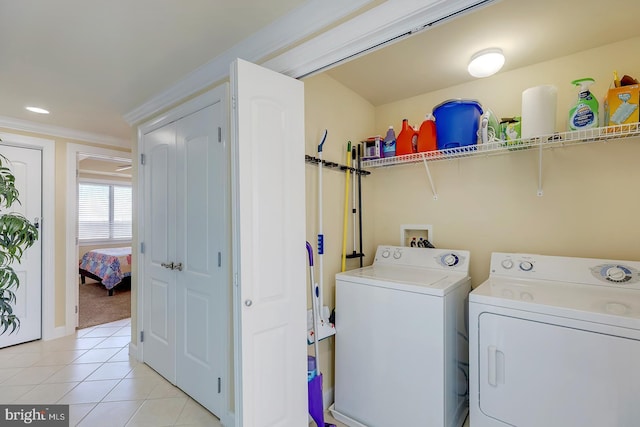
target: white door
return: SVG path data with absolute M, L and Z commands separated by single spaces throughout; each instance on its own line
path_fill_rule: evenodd
M 12 334 L 6 333 L 0 336 L 0 348 L 39 339 L 41 338 L 42 315 L 42 270 L 41 239 L 38 239 L 33 246 L 25 252 L 20 263 L 12 266 L 18 275 L 20 285 L 16 292 L 16 301 L 14 307 L 14 312 L 20 321 L 20 329 Z M 0 153 L 10 160 L 7 164 L 16 178 L 15 184 L 19 192 L 19 199 L 21 203 L 14 203 L 9 210 L 23 215 L 32 222 L 42 217 L 42 150 L 27 148 L 23 148 L 1 145 Z
M 232 162 L 234 233 L 234 298 L 236 342 L 236 425 L 246 427 L 298 427 L 308 424 L 306 368 L 306 294 L 304 148 L 304 91 L 302 82 L 238 59 L 232 66 L 231 74 L 233 90 Z
M 223 407 L 222 390 L 227 387 L 228 369 L 223 364 L 223 352 L 227 351 L 226 317 L 229 312 L 225 289 L 229 286 L 228 263 L 229 252 L 228 247 L 229 196 L 227 172 L 228 161 L 226 143 L 222 138 L 223 118 L 228 105 L 221 101 L 177 121 L 177 172 L 176 201 L 177 208 L 176 261 L 182 264 L 181 270 L 176 270 L 176 319 L 177 323 L 176 340 L 176 384 L 201 404 L 214 413 L 221 414 Z
M 615 336 L 616 328 L 610 328 L 611 335 L 547 323 L 550 319 L 535 321 L 488 313 L 482 313 L 479 320 L 478 364 L 480 408 L 485 415 L 501 422 L 494 425 L 511 425 L 521 427 L 564 427 L 569 426 L 592 427 L 621 427 L 637 425 L 640 418 L 640 407 L 637 403 L 640 380 L 640 371 L 637 366 L 640 359 L 640 341 L 623 337 Z M 619 332 L 629 333 L 620 327 Z
M 226 85 L 203 97 L 210 103 L 203 106 L 202 98 L 194 100 L 190 113 L 144 135 L 143 151 L 145 156 L 144 173 L 144 244 L 144 361 L 212 412 L 222 414 L 229 375 L 225 356 L 228 351 L 227 319 L 229 311 L 229 207 L 228 150 L 223 135 L 227 114 Z
M 170 381 L 175 384 L 175 306 L 176 300 L 175 271 L 165 266 L 176 259 L 176 249 L 175 245 L 176 231 L 175 214 L 176 210 L 175 189 L 176 163 L 175 124 L 171 124 L 144 135 L 144 146 L 145 164 L 142 168 L 144 175 L 144 282 L 143 287 L 144 297 L 144 361 Z

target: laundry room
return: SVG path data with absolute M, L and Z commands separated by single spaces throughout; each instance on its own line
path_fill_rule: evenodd
M 624 25 L 627 15 L 637 16 L 640 7 L 634 2 L 530 2 L 511 0 L 497 2 L 305 79 L 305 154 L 339 166 L 325 168 L 320 176 L 316 161 L 306 162 L 307 239 L 317 252 L 318 233 L 323 235 L 324 260 L 322 287 L 324 305 L 335 308 L 335 274 L 341 271 L 343 250 L 359 255 L 345 259 L 345 270 L 371 265 L 379 245 L 404 246 L 403 225 L 429 226 L 429 240 L 435 247 L 469 251 L 469 273 L 473 289 L 489 277 L 492 252 L 505 252 L 619 260 L 640 260 L 640 232 L 635 226 L 640 200 L 636 195 L 640 177 L 640 137 L 636 126 L 635 133 L 609 138 L 587 136 L 567 141 L 569 113 L 582 89 L 571 82 L 588 77 L 595 81 L 589 89 L 599 103 L 597 128 L 605 128 L 605 97 L 617 84 L 615 75 L 640 79 L 640 59 L 636 55 L 640 32 L 636 25 Z M 419 156 L 382 166 L 364 161 L 361 186 L 353 185 L 341 165 L 348 165 L 347 142 L 355 146 L 370 137 L 384 137 L 390 125 L 399 134 L 404 119 L 417 128 L 443 101 L 460 99 L 478 101 L 484 110 L 490 109 L 498 119 L 523 116 L 523 91 L 545 85 L 555 87 L 555 121 L 552 132 L 557 134 L 558 143 L 513 147 L 484 152 L 480 143 L 468 157 L 430 157 L 426 162 Z M 489 77 L 476 79 L 460 78 L 460 83 L 443 86 L 437 65 L 438 61 L 453 61 L 460 65 L 457 73 L 467 73 L 467 61 L 478 50 L 500 47 L 506 56 L 504 69 Z M 320 342 L 321 370 L 324 374 L 325 395 L 334 391 L 334 337 Z M 418 91 L 405 76 L 405 66 L 424 75 L 424 89 Z M 582 31 L 598 33 L 586 44 L 577 42 Z M 511 38 L 500 38 L 493 28 L 505 25 Z M 539 59 L 533 62 L 519 62 L 526 54 Z M 321 154 L 317 150 L 326 129 L 327 135 Z M 422 57 L 420 69 L 415 66 L 416 62 L 402 59 Z M 557 26 L 564 26 L 563 38 L 558 40 Z M 354 189 L 362 194 L 354 204 L 352 197 Z M 339 334 L 340 311 L 336 311 L 336 327 Z M 586 15 L 599 17 L 594 21 L 581 19 Z M 322 234 L 318 230 L 319 220 L 323 226 Z

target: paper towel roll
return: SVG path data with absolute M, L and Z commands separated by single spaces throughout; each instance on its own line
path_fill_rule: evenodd
M 557 88 L 552 85 L 542 85 L 526 89 L 522 94 L 521 131 L 521 138 L 526 139 L 543 135 L 553 134 L 555 130 L 557 98 Z

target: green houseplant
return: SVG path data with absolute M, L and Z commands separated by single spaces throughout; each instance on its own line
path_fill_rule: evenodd
M 18 190 L 15 185 L 15 177 L 7 165 L 8 159 L 0 154 L 0 336 L 8 331 L 12 333 L 19 329 L 20 321 L 13 312 L 13 306 L 16 301 L 15 291 L 19 286 L 19 279 L 11 265 L 20 261 L 25 250 L 32 246 L 38 238 L 38 229 L 22 215 L 8 211 L 14 203 L 20 203 Z

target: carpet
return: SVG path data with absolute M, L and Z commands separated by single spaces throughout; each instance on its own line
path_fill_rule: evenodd
M 131 288 L 130 283 L 123 283 L 114 287 L 114 296 L 108 296 L 108 292 L 106 288 L 98 283 L 87 280 L 88 283 L 79 286 L 79 316 L 77 329 L 81 329 L 131 317 Z

